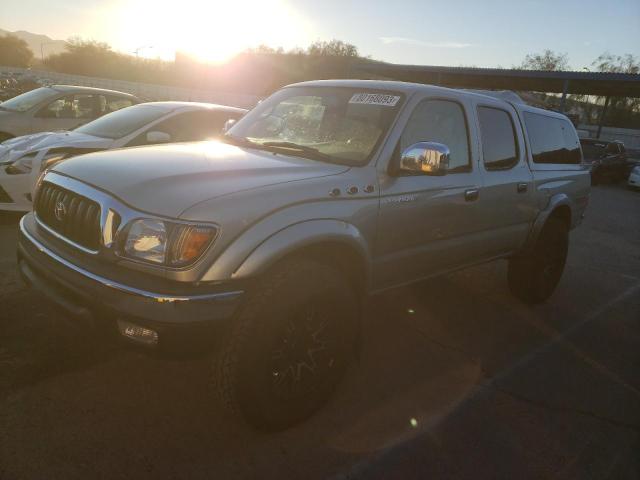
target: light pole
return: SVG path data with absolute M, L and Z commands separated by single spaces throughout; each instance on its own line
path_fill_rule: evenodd
M 144 49 L 151 48 L 155 48 L 152 46 L 146 45 L 148 46 L 140 46 L 135 49 L 134 52 L 136 56 L 136 59 L 138 59 L 139 55 L 139 51 L 140 51 Z
M 56 44 L 59 42 L 42 42 L 40 43 L 41 57 L 41 61 L 44 62 L 43 46 L 46 45 L 52 44 Z

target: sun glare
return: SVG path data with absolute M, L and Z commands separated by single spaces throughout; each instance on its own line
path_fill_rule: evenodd
M 312 26 L 283 0 L 239 0 L 211 1 L 189 0 L 167 2 L 150 0 L 122 1 L 114 7 L 118 25 L 118 44 L 122 45 L 125 40 L 132 50 L 139 49 L 140 56 L 173 59 L 175 52 L 180 51 L 203 61 L 219 63 L 246 49 L 263 44 L 273 47 L 291 48 L 297 46 L 304 47 L 314 39 Z

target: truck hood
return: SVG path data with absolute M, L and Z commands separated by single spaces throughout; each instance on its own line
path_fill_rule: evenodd
M 19 153 L 20 156 L 28 152 L 46 149 L 70 147 L 68 148 L 108 148 L 113 144 L 113 140 L 84 134 L 71 131 L 61 131 L 57 132 L 42 132 L 13 138 L 0 144 L 0 160 L 9 154 L 14 157 Z
M 346 166 L 326 163 L 303 158 L 238 147 L 218 142 L 196 142 L 113 150 L 74 157 L 54 167 L 54 171 L 69 176 L 106 191 L 134 208 L 147 212 L 177 219 L 182 212 L 198 203 L 229 194 L 276 184 L 338 174 L 347 170 Z

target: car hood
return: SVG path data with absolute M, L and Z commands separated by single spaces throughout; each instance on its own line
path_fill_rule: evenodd
M 108 148 L 113 142 L 113 140 L 70 131 L 60 131 L 58 132 L 43 132 L 16 137 L 6 141 L 0 144 L 0 161 L 6 156 L 16 157 L 24 155 L 26 152 L 68 147 L 71 148 Z
M 217 142 L 197 142 L 112 150 L 75 157 L 59 164 L 53 170 L 99 188 L 113 195 L 136 209 L 155 214 L 175 218 L 195 204 L 221 196 L 271 185 L 337 174 L 349 169 L 345 166 L 326 163 L 303 158 L 243 148 Z

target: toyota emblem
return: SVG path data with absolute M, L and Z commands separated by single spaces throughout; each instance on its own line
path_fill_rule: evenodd
M 55 206 L 54 213 L 55 216 L 58 221 L 62 221 L 64 218 L 66 214 L 66 209 L 65 205 L 62 201 L 58 201 Z

